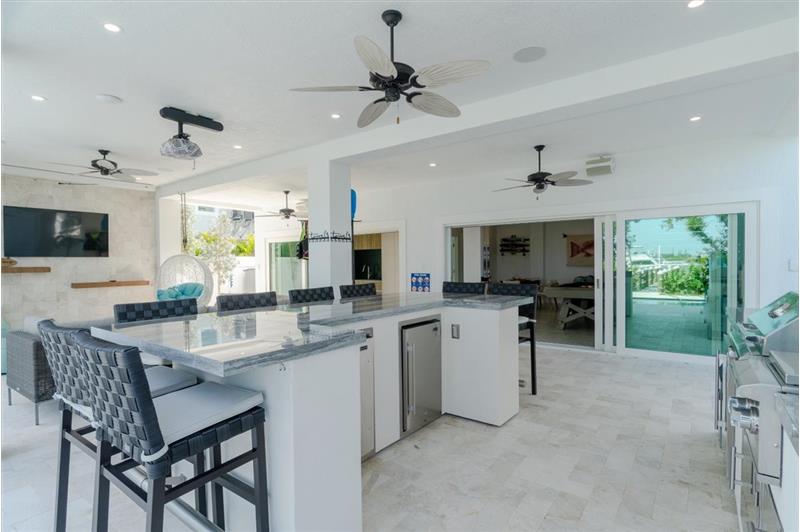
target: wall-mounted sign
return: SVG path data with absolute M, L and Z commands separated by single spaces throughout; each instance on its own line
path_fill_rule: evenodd
M 351 242 L 352 238 L 350 232 L 341 233 L 334 231 L 330 232 L 324 231 L 320 233 L 309 232 L 308 241 L 311 242 Z
M 410 288 L 412 292 L 431 292 L 431 273 L 411 273 L 410 278 Z

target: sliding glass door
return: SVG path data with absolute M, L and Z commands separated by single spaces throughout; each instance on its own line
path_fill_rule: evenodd
M 279 294 L 286 295 L 290 289 L 307 288 L 307 260 L 297 259 L 297 241 L 288 241 L 286 242 L 268 242 L 269 256 L 269 289 Z
M 727 316 L 735 308 L 744 304 L 746 260 L 745 251 L 745 212 L 702 213 L 696 214 L 681 214 L 673 216 L 624 217 L 620 229 L 625 251 L 617 260 L 619 283 L 624 274 L 624 284 L 617 288 L 623 318 L 619 325 L 625 349 L 712 356 L 721 351 Z
M 594 234 L 595 242 L 594 274 L 595 288 L 594 306 L 595 310 L 595 349 L 609 352 L 616 351 L 616 216 L 612 215 L 594 217 L 595 230 Z

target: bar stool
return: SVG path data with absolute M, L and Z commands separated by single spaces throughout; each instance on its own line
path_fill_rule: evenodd
M 57 400 L 61 414 L 57 474 L 56 505 L 54 527 L 55 532 L 63 532 L 66 528 L 70 457 L 70 448 L 73 444 L 79 449 L 92 457 L 96 456 L 97 446 L 85 437 L 96 429 L 92 426 L 93 418 L 90 398 L 88 394 L 85 374 L 72 338 L 73 333 L 86 330 L 56 326 L 52 320 L 45 320 L 38 323 L 38 327 L 47 362 L 50 367 L 55 385 L 56 392 L 53 397 Z M 161 396 L 171 392 L 197 384 L 197 379 L 188 373 L 161 366 L 157 366 L 144 371 L 152 396 Z M 90 424 L 80 428 L 73 428 L 73 413 Z
M 363 283 L 365 284 L 351 285 L 340 285 L 340 299 L 347 299 L 361 297 L 373 296 L 377 294 L 375 283 Z
M 277 302 L 276 292 L 272 291 L 268 292 L 218 295 L 216 301 L 217 312 L 241 310 L 254 308 L 276 306 Z
M 291 304 L 300 303 L 304 303 L 324 301 L 334 301 L 334 293 L 332 285 L 331 286 L 323 287 L 304 289 L 294 289 L 288 291 L 289 299 Z
M 269 531 L 265 445 L 263 397 L 261 393 L 212 382 L 206 382 L 154 399 L 150 392 L 138 348 L 118 345 L 94 338 L 84 331 L 72 335 L 84 366 L 99 445 L 95 483 L 93 531 L 100 532 L 108 531 L 109 491 L 111 482 L 147 512 L 147 532 L 163 531 L 164 508 L 167 503 L 212 483 L 214 523 L 224 529 L 223 507 L 220 486 L 227 487 L 254 504 L 256 511 L 256 528 L 258 532 Z M 252 449 L 220 464 L 215 458 L 211 468 L 175 485 L 167 485 L 173 464 L 212 449 L 217 457 L 223 442 L 248 431 L 251 435 Z M 251 462 L 254 470 L 254 486 L 250 487 L 228 473 Z M 140 488 L 125 475 L 125 471 L 143 465 L 147 478 L 147 491 Z M 116 450 L 122 454 L 122 461 L 112 465 L 111 457 Z
M 128 324 L 151 320 L 197 316 L 198 312 L 197 300 L 193 298 L 187 299 L 155 301 L 136 303 L 115 304 L 113 309 L 115 324 Z M 162 365 L 164 362 L 160 357 L 142 352 L 142 360 L 146 366 Z
M 488 294 L 495 295 L 518 296 L 526 296 L 532 298 L 532 303 L 520 306 L 518 312 L 518 325 L 520 330 L 524 329 L 528 329 L 531 354 L 530 356 L 531 366 L 531 395 L 537 395 L 536 351 L 535 340 L 535 330 L 538 289 L 538 284 L 498 283 L 490 283 L 488 289 Z
M 442 292 L 446 294 L 462 294 L 481 295 L 485 294 L 486 286 L 484 282 L 443 282 L 442 288 Z
M 196 315 L 198 314 L 197 300 L 193 298 L 188 299 L 168 300 L 137 303 L 117 304 L 113 307 L 115 323 L 128 323 L 147 320 Z

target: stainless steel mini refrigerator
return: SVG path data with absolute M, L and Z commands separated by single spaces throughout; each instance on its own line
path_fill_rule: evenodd
M 442 410 L 442 367 L 440 323 L 437 319 L 404 325 L 401 330 L 401 436 L 408 435 L 441 416 Z

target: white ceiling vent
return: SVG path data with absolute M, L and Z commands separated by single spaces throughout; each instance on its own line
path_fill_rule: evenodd
M 602 155 L 590 160 L 586 161 L 586 175 L 589 177 L 594 177 L 614 174 L 614 159 L 609 155 Z

